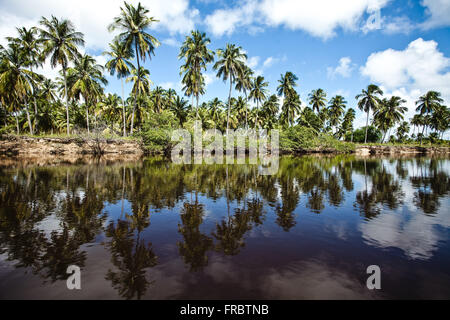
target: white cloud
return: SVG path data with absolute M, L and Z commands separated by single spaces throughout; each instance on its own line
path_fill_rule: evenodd
M 214 73 L 206 73 L 204 74 L 205 86 L 206 88 L 213 83 L 218 79 Z
M 239 27 L 246 27 L 250 30 L 257 24 L 268 26 L 284 26 L 293 30 L 304 30 L 312 35 L 326 39 L 334 36 L 337 28 L 341 28 L 347 30 L 357 30 L 360 26 L 365 13 L 370 13 L 385 6 L 390 0 L 350 0 L 346 1 L 324 0 L 307 1 L 287 0 L 246 0 L 244 4 L 231 8 L 219 9 L 206 17 L 205 21 L 215 36 L 221 36 L 225 34 L 230 35 Z
M 256 68 L 259 63 L 260 59 L 260 57 L 259 56 L 255 56 L 253 57 L 249 57 L 247 60 L 247 66 L 252 69 Z
M 54 0 L 34 0 L 31 6 L 28 0 L 16 0 L 14 1 L 3 1 L 0 5 L 0 33 L 2 37 L 11 34 L 10 30 L 17 26 L 28 25 L 36 25 L 39 19 L 43 16 L 48 17 L 53 14 L 57 17 L 61 17 L 68 18 L 73 21 L 77 29 L 85 34 L 86 46 L 90 49 L 105 49 L 108 43 L 114 36 L 107 31 L 107 27 L 112 21 L 112 19 L 120 13 L 120 6 L 123 6 L 123 0 L 80 0 L 75 2 Z M 141 0 L 142 5 L 150 9 L 150 15 L 161 21 L 153 26 L 157 30 L 167 30 L 172 34 L 181 33 L 185 33 L 194 28 L 196 20 L 199 14 L 199 10 L 189 7 L 189 0 L 172 0 L 168 1 L 160 0 Z M 134 3 L 138 1 L 131 1 Z
M 265 68 L 267 68 L 271 66 L 279 60 L 277 58 L 269 57 L 264 61 L 263 66 Z
M 343 57 L 339 60 L 339 64 L 337 67 L 333 68 L 334 67 L 329 67 L 327 68 L 327 72 L 328 78 L 333 79 L 338 75 L 345 78 L 351 77 L 350 76 L 354 68 L 351 62 L 351 58 L 349 57 Z
M 450 103 L 450 71 L 447 70 L 450 65 L 450 59 L 438 50 L 438 43 L 432 40 L 428 41 L 418 38 L 410 43 L 406 49 L 400 50 L 388 49 L 380 52 L 372 53 L 368 58 L 365 65 L 360 70 L 362 75 L 369 77 L 371 81 L 381 86 L 387 96 L 394 95 L 400 96 L 407 101 L 408 113 L 406 118 L 411 117 L 415 111 L 415 102 L 420 96 L 430 90 L 435 90 L 441 92 L 446 104 Z
M 399 16 L 401 17 L 386 17 L 384 20 L 384 24 L 383 31 L 388 34 L 395 34 L 399 33 L 408 34 L 415 29 L 415 27 L 408 17 L 404 16 Z
M 422 6 L 426 7 L 426 14 L 428 15 L 428 19 L 422 24 L 423 29 L 428 29 L 445 26 L 450 26 L 450 1 L 446 0 L 423 0 L 421 3 Z
M 169 46 L 175 47 L 179 47 L 181 46 L 181 42 L 180 42 L 174 38 L 169 38 L 162 40 L 162 43 Z

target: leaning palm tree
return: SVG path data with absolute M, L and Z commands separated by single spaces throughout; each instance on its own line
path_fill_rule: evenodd
M 358 108 L 363 111 L 367 113 L 366 125 L 365 132 L 365 143 L 367 143 L 368 124 L 369 118 L 369 114 L 371 110 L 375 111 L 377 107 L 380 102 L 380 96 L 383 95 L 383 91 L 377 86 L 371 83 L 366 90 L 363 89 L 361 94 L 358 95 L 354 98 L 358 100 Z
M 191 31 L 191 36 L 186 36 L 186 38 L 180 49 L 178 59 L 184 59 L 184 63 L 181 67 L 180 74 L 184 74 L 182 81 L 186 92 L 189 92 L 192 96 L 192 98 L 196 97 L 196 110 L 199 106 L 199 96 L 204 93 L 205 83 L 202 71 L 207 71 L 207 64 L 213 62 L 215 53 L 206 47 L 210 44 L 210 39 L 206 37 L 206 34 L 198 31 Z
M 144 68 L 145 67 L 140 67 L 140 69 L 131 69 L 131 76 L 126 79 L 126 83 L 131 82 L 133 83 L 132 93 L 134 97 L 134 101 L 136 102 L 138 98 L 142 95 L 150 95 L 150 87 L 151 83 L 150 76 L 150 71 Z M 139 105 L 135 103 L 132 110 L 131 121 L 131 129 L 130 131 L 133 135 L 134 121 L 136 110 L 136 106 Z
M 40 58 L 40 52 L 41 50 L 38 37 L 37 38 L 38 29 L 34 27 L 28 29 L 24 27 L 20 28 L 16 28 L 18 34 L 18 38 L 14 38 L 8 37 L 7 39 L 11 42 L 16 43 L 21 49 L 23 53 L 26 57 L 28 61 L 30 70 L 33 74 L 33 68 L 42 66 L 42 62 Z M 34 95 L 34 107 L 35 123 L 37 120 L 37 108 L 36 95 Z M 37 88 L 33 88 L 33 92 L 37 92 Z
M 65 19 L 59 20 L 53 16 L 49 20 L 43 16 L 39 23 L 43 26 L 40 30 L 40 40 L 43 44 L 43 57 L 50 58 L 50 63 L 53 69 L 58 65 L 62 67 L 64 82 L 64 95 L 66 99 L 66 118 L 67 134 L 70 135 L 69 108 L 69 100 L 67 86 L 67 71 L 69 62 L 76 60 L 80 56 L 77 46 L 84 46 L 83 34 L 75 31 L 74 24 L 70 21 Z
M 312 111 L 317 111 L 318 114 L 322 108 L 325 107 L 327 100 L 325 91 L 320 88 L 316 90 L 312 90 L 312 92 L 308 95 L 309 103 L 312 107 Z
M 233 83 L 241 76 L 245 69 L 244 61 L 247 59 L 247 55 L 243 52 L 241 46 L 238 47 L 233 44 L 227 44 L 225 49 L 221 49 L 217 50 L 217 54 L 220 60 L 216 62 L 213 68 L 215 70 L 217 70 L 217 77 L 221 78 L 226 82 L 229 78 L 230 85 L 228 103 L 227 126 L 227 132 L 228 134 L 231 108 L 231 99 Z
M 443 101 L 441 97 L 441 93 L 440 92 L 432 91 L 428 91 L 425 95 L 421 96 L 416 102 L 417 107 L 415 111 L 419 111 L 421 115 L 427 114 L 425 115 L 429 115 L 438 108 Z M 424 131 L 427 126 L 428 125 L 424 125 L 422 131 L 422 136 L 420 140 L 420 144 L 422 144 L 422 139 L 424 132 Z
M 67 84 L 70 96 L 80 99 L 82 96 L 85 103 L 86 109 L 86 121 L 88 134 L 90 133 L 89 118 L 89 112 L 90 104 L 94 105 L 96 103 L 95 98 L 101 95 L 102 91 L 103 91 L 101 85 L 105 85 L 108 83 L 106 79 L 103 75 L 103 66 L 96 64 L 96 60 L 92 57 L 88 55 L 83 55 L 75 64 L 74 68 L 69 68 L 67 74 Z
M 335 134 L 336 134 L 338 130 L 337 128 L 341 121 L 341 118 L 343 114 L 346 107 L 346 102 L 343 96 L 337 95 L 330 100 L 330 104 L 328 108 L 328 112 L 330 121 L 330 125 L 336 127 L 336 131 Z
M 259 108 L 259 104 L 263 102 L 267 99 L 266 93 L 267 93 L 268 82 L 265 82 L 263 76 L 257 76 L 252 82 L 252 87 L 249 96 L 252 99 L 256 102 L 256 128 L 258 128 L 258 120 Z
M 145 61 L 147 56 L 151 59 L 151 55 L 154 55 L 154 49 L 160 45 L 159 41 L 153 36 L 145 31 L 155 22 L 159 22 L 155 18 L 148 16 L 149 10 L 141 5 L 141 2 L 136 7 L 124 1 L 124 7 L 120 8 L 121 12 L 120 15 L 114 18 L 114 22 L 108 26 L 109 32 L 118 29 L 122 32 L 118 36 L 118 41 L 130 50 L 135 52 L 137 64 L 137 70 L 141 70 L 140 59 Z M 142 92 L 138 92 L 134 95 L 135 99 L 132 119 L 134 119 L 134 112 L 137 105 L 137 98 Z M 142 86 L 138 83 L 137 83 L 136 88 L 141 88 Z M 131 133 L 133 135 L 133 122 L 132 120 Z M 136 77 L 137 81 L 138 82 L 140 81 L 140 77 Z
M 108 55 L 110 59 L 105 66 L 113 77 L 117 72 L 117 77 L 121 79 L 122 96 L 123 130 L 123 135 L 125 138 L 127 134 L 126 129 L 126 112 L 125 107 L 124 84 L 124 78 L 130 75 L 130 70 L 134 68 L 134 67 L 130 60 L 134 58 L 134 52 L 128 47 L 116 39 L 111 43 L 109 44 L 110 50 L 103 53 L 104 55 Z
M 28 107 L 28 98 L 31 94 L 36 81 L 40 81 L 41 77 L 29 70 L 29 61 L 17 43 L 10 42 L 8 47 L 2 54 L 0 80 L 0 93 L 2 97 L 2 100 L 6 100 L 17 108 L 22 103 L 25 107 L 30 134 L 33 134 L 33 129 L 30 115 Z

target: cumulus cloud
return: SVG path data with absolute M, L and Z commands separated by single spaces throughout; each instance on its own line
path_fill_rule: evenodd
M 423 0 L 421 2 L 422 6 L 426 7 L 426 13 L 428 17 L 426 21 L 421 25 L 425 29 L 429 29 L 437 27 L 450 26 L 450 1 L 446 0 Z
M 383 31 L 387 34 L 397 34 L 399 33 L 408 34 L 416 28 L 415 26 L 408 17 L 404 16 L 400 16 L 398 17 L 393 17 L 385 18 L 384 21 Z
M 387 95 L 399 95 L 407 100 L 408 116 L 414 115 L 415 103 L 419 96 L 430 90 L 435 90 L 441 92 L 446 103 L 450 102 L 450 71 L 447 70 L 450 65 L 450 58 L 446 57 L 438 48 L 438 43 L 432 40 L 428 41 L 418 38 L 410 43 L 404 50 L 399 50 L 389 49 L 371 54 L 368 58 L 365 65 L 360 69 L 361 74 L 369 78 L 373 82 L 381 86 Z
M 350 76 L 354 68 L 350 57 L 342 57 L 339 61 L 339 65 L 334 68 L 333 67 L 329 67 L 327 68 L 327 72 L 328 78 L 333 79 L 338 75 L 345 78 L 351 77 Z
M 107 27 L 112 21 L 112 19 L 120 13 L 120 7 L 124 5 L 122 0 L 98 0 L 94 1 L 86 0 L 80 0 L 76 2 L 52 0 L 34 0 L 32 6 L 28 0 L 17 0 L 13 1 L 3 1 L 0 5 L 0 35 L 9 35 L 15 26 L 27 26 L 36 25 L 39 19 L 43 16 L 48 17 L 53 14 L 57 17 L 61 17 L 68 18 L 73 21 L 77 29 L 85 34 L 86 46 L 90 49 L 105 49 L 108 43 L 114 36 L 107 31 Z M 153 29 L 167 31 L 172 34 L 188 32 L 195 27 L 195 22 L 199 14 L 198 10 L 190 7 L 188 0 L 172 0 L 168 1 L 160 0 L 140 0 L 141 3 L 150 10 L 150 15 L 161 21 L 153 25 Z M 132 3 L 137 3 L 137 1 L 132 1 Z
M 250 30 L 257 24 L 268 26 L 283 26 L 292 30 L 302 30 L 307 32 L 314 36 L 320 37 L 326 39 L 334 36 L 337 29 L 340 28 L 347 30 L 357 30 L 360 26 L 363 18 L 366 13 L 370 14 L 383 7 L 390 1 L 388 0 L 357 0 L 343 1 L 325 0 L 307 1 L 285 0 L 246 0 L 244 4 L 232 8 L 218 9 L 206 17 L 205 22 L 216 36 L 221 36 L 225 34 L 230 35 L 239 27 L 246 27 Z

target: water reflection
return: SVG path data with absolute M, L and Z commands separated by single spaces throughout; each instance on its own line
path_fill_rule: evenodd
M 367 244 L 374 250 L 381 248 L 397 248 L 409 259 L 429 260 L 443 249 L 441 260 L 449 268 L 448 238 L 450 223 L 449 215 L 444 212 L 449 205 L 450 181 L 448 160 L 435 158 L 387 159 L 357 158 L 350 156 L 322 157 L 282 157 L 277 175 L 259 176 L 257 165 L 175 165 L 162 158 L 153 158 L 137 163 L 105 165 L 74 165 L 46 167 L 0 168 L 0 253 L 4 262 L 12 262 L 17 274 L 30 272 L 45 284 L 67 279 L 66 269 L 70 265 L 78 265 L 84 273 L 89 271 L 85 264 L 90 255 L 89 244 L 101 244 L 109 255 L 109 265 L 103 279 L 124 299 L 151 297 L 155 280 L 151 272 L 162 260 L 181 259 L 187 272 L 206 286 L 209 262 L 220 257 L 240 260 L 242 268 L 255 268 L 249 259 L 258 259 L 262 250 L 290 251 L 283 256 L 262 261 L 258 268 L 277 268 L 288 255 L 293 259 L 284 263 L 297 266 L 288 272 L 289 294 L 284 298 L 307 297 L 307 291 L 297 292 L 292 283 L 301 282 L 314 264 L 305 261 L 318 261 L 306 244 L 327 252 L 328 261 L 348 249 L 344 240 L 359 248 Z M 336 221 L 340 219 L 339 228 L 347 224 L 347 236 L 327 234 L 327 225 L 337 226 Z M 168 236 L 158 233 L 161 228 L 152 224 L 153 218 L 163 224 Z M 333 209 L 343 216 L 329 216 Z M 276 280 L 277 291 L 283 281 Z M 251 297 L 266 297 L 262 292 Z M 176 251 L 165 250 L 175 245 Z M 262 249 L 257 244 L 271 246 Z M 422 236 L 413 235 L 418 229 Z M 364 218 L 358 221 L 358 213 Z

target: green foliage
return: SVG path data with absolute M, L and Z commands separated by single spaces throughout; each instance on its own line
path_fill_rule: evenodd
M 172 130 L 178 127 L 178 121 L 176 117 L 170 111 L 164 111 L 160 113 L 156 113 L 152 112 L 149 117 L 144 123 L 141 131 L 137 135 L 141 137 L 145 148 L 148 153 L 153 154 L 157 154 L 166 152 L 171 149 L 172 145 L 171 138 L 171 134 Z
M 382 134 L 380 130 L 373 126 L 369 126 L 368 128 L 367 135 L 367 142 L 370 143 L 375 143 L 380 142 L 381 138 L 382 138 Z M 364 143 L 365 139 L 365 133 L 366 127 L 363 127 L 358 129 L 353 132 L 353 142 L 360 143 Z M 346 141 L 350 141 L 351 137 L 351 133 L 346 134 Z
M 349 152 L 354 150 L 354 145 L 350 143 L 341 142 L 326 134 L 319 134 L 313 129 L 300 126 L 291 127 L 284 130 L 280 133 L 280 147 L 282 151 L 287 152 L 319 151 Z

